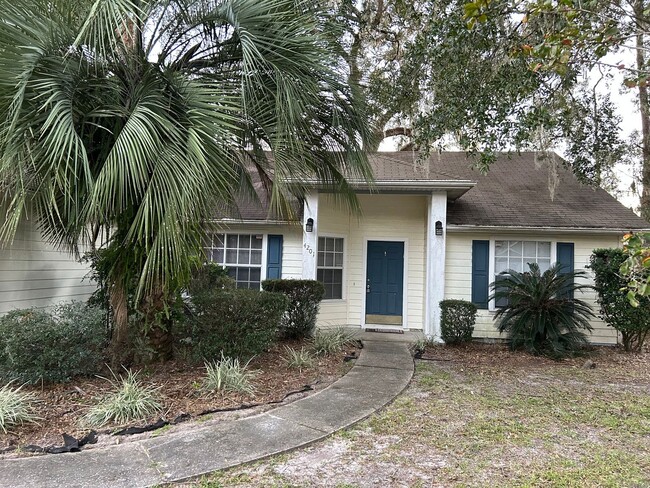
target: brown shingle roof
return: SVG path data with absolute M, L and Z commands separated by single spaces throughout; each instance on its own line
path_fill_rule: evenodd
M 553 198 L 549 189 L 549 159 L 532 152 L 499 156 L 485 176 L 472 167 L 472 162 L 464 152 L 433 153 L 426 164 L 419 163 L 416 152 L 382 152 L 370 155 L 369 159 L 374 171 L 376 181 L 435 181 L 468 180 L 477 182 L 476 186 L 448 205 L 447 224 L 464 225 L 510 227 L 545 227 L 635 230 L 650 228 L 650 224 L 637 216 L 604 190 L 581 184 L 569 170 L 562 166 L 562 160 L 556 156 L 558 163 L 557 171 L 558 181 Z M 239 203 L 239 218 L 246 220 L 264 220 L 268 218 L 265 206 L 249 201 Z
M 542 156 L 532 152 L 499 156 L 485 176 L 472 167 L 472 162 L 464 152 L 446 152 L 432 155 L 428 161 L 429 175 L 451 179 L 476 180 L 477 185 L 448 206 L 447 224 L 458 225 L 492 226 L 503 227 L 539 227 L 617 229 L 629 230 L 650 228 L 650 224 L 639 217 L 602 189 L 581 184 L 571 172 L 563 166 L 561 158 L 554 156 Z M 409 152 L 381 153 L 380 157 L 372 157 L 373 167 L 378 161 L 382 172 L 389 170 L 383 168 L 391 162 L 395 165 L 392 170 L 411 178 L 426 178 L 426 168 L 416 166 L 417 154 Z M 549 188 L 550 168 L 550 157 L 556 157 L 558 182 L 552 199 Z

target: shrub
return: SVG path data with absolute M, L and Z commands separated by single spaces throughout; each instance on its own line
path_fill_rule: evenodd
M 222 356 L 221 360 L 213 362 L 208 362 L 205 364 L 206 370 L 206 375 L 201 385 L 201 390 L 208 392 L 230 392 L 241 393 L 251 395 L 255 392 L 251 382 L 254 376 L 253 372 L 247 370 L 250 361 L 241 367 L 239 359 L 226 357 Z
M 446 344 L 454 344 L 471 341 L 477 314 L 477 308 L 473 303 L 462 300 L 443 300 L 440 302 L 441 314 L 441 335 Z
M 511 270 L 499 275 L 498 286 L 494 282 L 490 285 L 494 293 L 490 296 L 491 300 L 507 299 L 508 304 L 496 311 L 495 318 L 499 332 L 507 332 L 512 350 L 522 348 L 532 353 L 545 355 L 556 359 L 573 354 L 588 343 L 585 331 L 591 331 L 590 319 L 595 316 L 589 304 L 574 297 L 577 291 L 594 288 L 589 285 L 580 285 L 575 283 L 576 278 L 587 276 L 584 271 L 574 271 L 560 274 L 560 265 L 556 264 L 542 274 L 537 264 L 531 262 L 529 272 L 522 273 Z
M 206 263 L 199 268 L 193 273 L 192 278 L 188 286 L 188 291 L 193 297 L 205 293 L 210 293 L 215 290 L 222 290 L 226 289 L 230 290 L 235 289 L 236 284 L 235 280 L 228 276 L 227 268 L 215 263 Z
M 314 365 L 314 358 L 312 354 L 307 350 L 304 347 L 298 350 L 287 346 L 285 346 L 284 360 L 286 364 L 289 368 L 293 368 L 302 371 L 303 368 L 312 368 Z
M 276 341 L 281 320 L 287 306 L 287 298 L 281 294 L 242 289 L 221 289 L 193 298 L 193 315 L 186 330 L 177 332 L 177 340 L 190 350 L 190 354 L 196 360 L 200 359 L 209 361 L 222 356 L 233 357 L 251 357 L 267 350 Z
M 637 296 L 639 307 L 634 307 L 629 301 L 624 290 L 628 285 L 628 279 L 622 276 L 619 271 L 622 264 L 628 258 L 622 249 L 595 249 L 591 257 L 589 268 L 593 270 L 595 278 L 595 284 L 598 295 L 597 301 L 600 306 L 600 317 L 610 326 L 620 332 L 623 345 L 626 351 L 640 351 L 650 330 L 650 297 L 644 296 Z
M 33 404 L 37 398 L 33 394 L 20 391 L 22 387 L 12 387 L 11 382 L 4 385 L 0 390 L 0 429 L 6 434 L 11 427 L 20 424 L 37 422 L 38 418 L 33 412 Z
M 311 345 L 315 353 L 319 355 L 328 355 L 340 352 L 347 345 L 353 343 L 355 334 L 341 327 L 337 327 L 337 328 L 324 330 L 322 329 L 316 331 L 311 342 Z
M 136 373 L 127 370 L 127 377 L 119 379 L 113 374 L 114 380 L 107 379 L 113 385 L 114 391 L 100 399 L 96 405 L 90 408 L 83 418 L 86 423 L 95 427 L 100 427 L 112 422 L 121 425 L 135 421 L 142 421 L 156 414 L 162 410 L 162 405 L 158 397 L 158 388 L 141 384 Z
M 107 341 L 105 325 L 105 312 L 96 307 L 91 307 L 79 302 L 59 305 L 52 313 L 36 309 L 25 309 L 15 310 L 0 318 L 0 374 L 6 379 L 29 383 L 35 383 L 40 381 L 53 382 L 65 382 L 78 375 L 90 375 L 96 373 L 103 362 L 103 354 Z
M 316 321 L 320 303 L 324 295 L 325 291 L 324 285 L 320 282 L 313 280 L 281 280 L 265 280 L 262 284 L 263 290 L 271 292 L 277 292 L 285 294 L 289 299 L 288 307 L 282 321 L 282 327 L 281 332 L 283 336 L 287 338 L 298 339 L 312 336 L 316 326 Z

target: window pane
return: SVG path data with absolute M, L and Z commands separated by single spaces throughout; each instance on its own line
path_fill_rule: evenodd
M 213 238 L 213 247 L 219 247 L 223 248 L 224 246 L 224 234 L 216 234 Z
M 551 243 L 549 242 L 539 242 L 538 245 L 538 256 L 541 257 L 549 258 L 550 260 L 551 252 Z
M 523 249 L 524 257 L 533 258 L 537 257 L 536 256 L 537 247 L 537 243 L 532 241 L 527 241 L 523 243 L 524 245 Z
M 262 249 L 262 243 L 263 241 L 261 236 L 257 237 L 253 236 L 251 240 L 251 248 L 254 249 Z
M 495 268 L 495 273 L 498 274 L 508 269 L 508 258 L 499 257 L 497 259 L 496 257 Z
M 326 266 L 330 267 L 334 265 L 334 258 L 333 253 L 328 252 L 325 256 L 325 266 Z
M 324 266 L 325 260 L 325 253 L 320 251 L 318 253 L 318 259 L 317 266 Z
M 251 253 L 251 264 L 261 264 L 262 260 L 262 251 L 260 250 L 252 250 Z
M 325 249 L 325 238 L 323 237 L 319 237 L 318 240 L 318 247 L 319 251 L 324 251 Z
M 326 245 L 325 250 L 328 251 L 334 251 L 334 239 L 330 238 L 326 238 Z
M 238 236 L 236 235 L 228 235 L 226 238 L 226 244 L 228 248 L 235 249 L 238 247 Z
M 249 277 L 250 281 L 255 281 L 259 282 L 261 278 L 261 268 L 250 268 L 249 273 Z
M 231 264 L 237 264 L 237 251 L 232 249 L 227 249 L 226 252 L 226 263 Z
M 342 270 L 332 270 L 332 282 L 335 284 L 342 285 Z
M 248 250 L 242 250 L 238 251 L 238 264 L 250 264 L 250 251 Z
M 522 256 L 522 242 L 520 241 L 508 241 L 509 245 L 509 255 L 512 256 Z
M 250 249 L 251 243 L 251 237 L 250 235 L 242 234 L 243 235 L 239 235 L 239 248 L 242 249 Z
M 495 254 L 497 257 L 502 256 L 500 257 L 506 256 L 508 255 L 507 246 L 507 242 L 505 241 L 495 241 Z
M 317 281 L 324 282 L 324 270 L 322 269 L 318 269 L 317 272 Z
M 523 270 L 523 263 L 521 259 L 511 259 L 509 265 L 510 269 L 511 269 L 518 272 L 522 272 Z M 528 267 L 526 267 L 526 270 L 528 270 Z
M 343 251 L 343 239 L 341 238 L 337 238 L 335 241 L 335 250 L 338 252 L 342 253 Z
M 336 253 L 335 256 L 335 260 L 334 265 L 338 267 L 342 267 L 343 265 L 343 254 L 341 253 Z
M 227 268 L 227 270 L 228 276 L 236 280 L 237 278 L 237 268 L 231 267 L 229 268 Z
M 211 261 L 221 264 L 223 264 L 224 254 L 224 250 L 222 249 L 216 249 L 212 251 L 211 256 Z
M 550 259 L 539 259 L 538 262 L 538 264 L 542 273 L 546 271 L 550 268 Z

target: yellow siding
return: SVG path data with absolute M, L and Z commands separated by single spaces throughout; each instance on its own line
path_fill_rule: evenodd
M 494 238 L 513 240 L 547 240 L 563 242 L 573 242 L 575 246 L 574 265 L 576 270 L 584 270 L 588 272 L 590 277 L 588 284 L 593 284 L 593 276 L 589 270 L 585 269 L 593 249 L 603 247 L 617 247 L 619 243 L 619 237 L 612 235 L 591 235 L 587 236 L 583 234 L 563 235 L 557 234 L 503 234 L 452 232 L 447 234 L 446 273 L 445 298 L 471 300 L 471 248 L 473 239 L 480 239 L 487 240 Z M 501 338 L 500 334 L 496 330 L 493 318 L 493 312 L 485 310 L 479 310 L 474 336 L 482 338 Z M 596 319 L 591 322 L 594 328 L 590 340 L 595 343 L 613 344 L 617 343 L 617 335 L 615 330 L 607 326 L 601 319 Z M 590 291 L 582 294 L 581 298 L 591 304 L 597 313 L 598 308 L 594 291 Z
M 5 249 L 0 249 L 0 314 L 19 308 L 46 307 L 63 301 L 86 300 L 95 289 L 95 285 L 88 279 L 84 279 L 88 272 L 87 266 L 78 263 L 67 253 L 59 251 L 44 243 L 37 231 L 28 226 L 23 226 L 19 231 L 12 245 Z
M 360 325 L 362 316 L 365 291 L 365 257 L 364 248 L 366 240 L 397 239 L 406 239 L 405 249 L 407 285 L 404 291 L 407 298 L 405 324 L 408 329 L 422 329 L 424 317 L 425 276 L 426 262 L 425 243 L 427 200 L 425 196 L 413 195 L 359 195 L 362 211 L 361 217 L 351 216 L 346 207 L 338 203 L 332 196 L 321 194 L 319 201 L 318 228 L 319 235 L 341 236 L 345 238 L 344 280 L 345 284 L 343 300 L 329 300 L 322 303 L 318 323 L 324 327 L 335 325 Z

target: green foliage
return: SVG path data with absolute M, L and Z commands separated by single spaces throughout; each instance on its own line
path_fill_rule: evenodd
M 471 341 L 477 313 L 477 307 L 473 303 L 462 300 L 443 300 L 440 302 L 441 314 L 441 335 L 446 344 L 454 344 Z
M 287 346 L 284 347 L 285 353 L 283 358 L 288 367 L 300 370 L 311 368 L 315 365 L 315 360 L 311 352 L 303 347 L 298 350 Z
M 589 266 L 594 272 L 595 285 L 598 295 L 598 302 L 600 306 L 600 315 L 607 324 L 621 333 L 622 341 L 626 351 L 641 350 L 645 339 L 650 331 L 650 296 L 639 296 L 633 305 L 628 299 L 624 290 L 629 286 L 629 279 L 620 273 L 621 266 L 626 262 L 628 255 L 623 249 L 595 249 L 591 257 Z
M 324 284 L 314 280 L 291 280 L 280 279 L 276 280 L 266 280 L 262 283 L 262 287 L 265 291 L 282 293 L 289 298 L 288 307 L 282 321 L 281 334 L 287 338 L 299 339 L 312 336 L 316 325 L 316 321 L 320 304 L 325 292 Z
M 12 311 L 0 318 L 0 374 L 6 379 L 29 383 L 46 382 L 65 382 L 79 375 L 90 375 L 96 373 L 104 361 L 104 350 L 107 343 L 107 336 L 105 326 L 105 311 L 77 302 L 59 305 L 53 312 L 36 309 L 21 309 Z
M 227 269 L 219 264 L 208 262 L 203 265 L 196 270 L 194 272 L 188 286 L 188 292 L 193 296 L 197 296 L 206 293 L 210 293 L 215 290 L 222 290 L 224 289 L 231 290 L 235 288 L 235 280 L 228 276 Z
M 175 333 L 179 347 L 189 349 L 188 355 L 196 360 L 210 361 L 223 355 L 227 357 L 251 357 L 267 350 L 277 339 L 281 321 L 288 303 L 287 298 L 282 294 L 243 289 L 221 289 L 192 298 L 193 314 L 186 326 Z
M 34 413 L 33 403 L 36 401 L 36 395 L 21 391 L 21 387 L 12 387 L 11 382 L 0 387 L 0 428 L 6 435 L 10 428 L 18 424 L 33 423 L 40 419 Z
M 82 421 L 91 426 L 100 427 L 112 422 L 118 425 L 122 425 L 136 421 L 143 421 L 160 412 L 163 407 L 159 398 L 158 387 L 143 385 L 138 378 L 138 374 L 127 370 L 126 377 L 118 378 L 113 374 L 113 380 L 107 379 L 113 385 L 113 391 L 105 396 L 85 414 Z
M 584 301 L 574 297 L 577 292 L 593 288 L 592 286 L 577 284 L 575 279 L 587 277 L 585 271 L 560 272 L 561 264 L 556 264 L 542 274 L 537 263 L 529 263 L 530 271 L 521 273 L 511 270 L 500 274 L 500 279 L 490 284 L 493 294 L 488 298 L 492 300 L 507 299 L 508 305 L 497 310 L 495 317 L 499 331 L 508 335 L 512 350 L 522 348 L 534 354 L 541 354 L 553 358 L 559 358 L 574 354 L 588 343 L 585 331 L 591 331 L 590 319 L 595 317 L 590 305 Z
M 311 340 L 311 346 L 316 355 L 329 355 L 337 353 L 343 350 L 345 346 L 352 344 L 355 339 L 355 334 L 352 332 L 342 327 L 339 327 L 331 329 L 318 329 Z
M 625 258 L 620 267 L 620 273 L 626 277 L 627 282 L 625 286 L 627 290 L 627 296 L 632 306 L 637 307 L 642 303 L 638 298 L 650 297 L 650 233 L 625 234 L 623 241 L 623 250 Z
M 358 208 L 356 197 L 345 178 L 372 180 L 365 152 L 369 131 L 363 100 L 341 70 L 343 55 L 325 18 L 325 8 L 314 2 L 287 0 L 225 0 L 216 2 L 137 0 L 74 2 L 0 1 L 0 163 L 0 213 L 6 217 L 0 226 L 0 240 L 10 240 L 29 208 L 47 240 L 75 251 L 88 241 L 104 235 L 110 264 L 105 270 L 115 319 L 114 354 L 127 338 L 126 296 L 133 296 L 150 324 L 155 324 L 176 299 L 176 289 L 186 286 L 201 257 L 205 225 L 239 196 L 254 190 L 250 171 L 265 181 L 274 178 L 269 201 L 273 214 L 295 217 L 290 201 L 303 195 L 306 187 L 297 180 L 314 178 L 344 194 L 352 209 Z M 265 156 L 265 147 L 273 153 L 273 163 Z
M 206 375 L 201 384 L 201 390 L 209 393 L 220 392 L 226 393 L 231 392 L 252 395 L 255 390 L 251 382 L 255 374 L 247 369 L 250 361 L 242 366 L 238 358 L 225 357 L 222 355 L 221 360 L 205 363 L 206 371 Z

